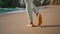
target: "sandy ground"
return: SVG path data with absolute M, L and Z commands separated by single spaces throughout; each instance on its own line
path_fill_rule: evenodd
M 42 16 L 42 25 L 38 27 L 28 27 L 27 25 L 29 22 L 26 12 L 22 12 L 13 14 L 6 15 L 4 16 L 0 16 L 0 34 L 60 34 L 60 6 L 55 6 L 48 8 L 44 9 L 40 9 L 39 12 Z M 34 24 L 37 24 L 37 19 L 34 13 L 33 14 L 34 19 L 33 17 Z

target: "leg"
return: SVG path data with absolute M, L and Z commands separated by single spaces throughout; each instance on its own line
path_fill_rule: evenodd
M 27 11 L 27 13 L 29 18 L 29 22 L 31 22 L 27 25 L 30 26 L 34 26 L 33 21 L 32 12 L 29 8 Z
M 42 23 L 42 18 L 41 14 L 39 14 L 38 10 L 40 9 L 38 8 L 33 5 L 34 9 L 33 7 L 33 10 L 37 17 L 38 21 L 38 25 L 39 27 Z
M 50 5 L 53 5 L 53 0 L 50 0 Z
M 24 3 L 26 3 L 27 14 L 28 14 L 30 24 L 29 22 L 28 26 L 34 26 L 33 22 L 32 13 L 32 9 L 30 0 L 28 0 Z

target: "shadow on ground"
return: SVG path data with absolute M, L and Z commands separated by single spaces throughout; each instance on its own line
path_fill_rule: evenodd
M 42 27 L 60 27 L 60 25 L 41 25 L 43 26 L 39 26 Z

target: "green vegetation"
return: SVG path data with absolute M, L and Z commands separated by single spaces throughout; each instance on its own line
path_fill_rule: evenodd
M 0 0 L 0 8 L 11 8 L 22 7 L 20 4 L 20 1 L 19 3 L 20 0 Z M 23 8 L 25 7 L 24 5 Z

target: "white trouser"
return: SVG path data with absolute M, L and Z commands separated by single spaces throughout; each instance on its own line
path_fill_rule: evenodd
M 26 8 L 27 12 L 29 19 L 28 17 L 30 23 L 33 19 L 32 18 L 32 11 L 33 9 L 34 13 L 37 13 L 38 9 L 39 8 L 35 7 L 34 3 L 33 5 L 33 0 L 25 0 Z
M 54 4 L 53 3 L 53 0 L 50 0 L 50 5 Z

